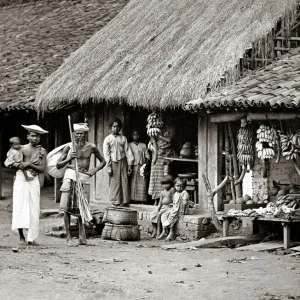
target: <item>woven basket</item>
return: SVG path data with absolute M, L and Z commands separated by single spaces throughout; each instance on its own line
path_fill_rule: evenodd
M 106 212 L 105 221 L 112 224 L 119 225 L 138 225 L 138 215 L 136 210 L 134 210 L 127 208 L 111 207 L 106 209 Z
M 136 225 L 118 225 L 107 223 L 106 223 L 104 228 L 102 232 L 102 238 L 106 240 L 130 241 L 136 241 L 140 240 L 140 234 L 139 227 Z

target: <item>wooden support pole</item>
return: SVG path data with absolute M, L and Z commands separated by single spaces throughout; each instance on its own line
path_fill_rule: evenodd
M 2 171 L 3 173 L 2 164 L 2 153 L 3 149 L 2 144 L 3 144 L 2 137 L 2 130 L 0 129 L 0 200 L 3 200 L 4 196 L 3 198 L 3 176 Z M 0 128 L 3 128 L 2 125 L 2 115 L 0 118 Z
M 284 245 L 284 249 L 288 249 L 290 246 L 290 224 L 288 223 L 283 222 L 282 224 L 283 228 L 283 233 Z
M 232 123 L 228 123 L 228 129 L 231 145 L 232 157 L 232 161 L 234 173 L 234 182 L 236 182 L 239 178 L 240 177 L 238 164 L 237 157 L 236 139 L 234 135 L 233 126 L 233 124 Z M 239 184 L 235 186 L 236 197 L 237 199 L 242 197 L 242 188 L 240 184 Z

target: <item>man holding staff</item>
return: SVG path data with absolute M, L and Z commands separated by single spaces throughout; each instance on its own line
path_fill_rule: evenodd
M 76 183 L 77 179 L 76 172 L 76 159 L 79 173 L 79 179 L 83 187 L 84 193 L 89 202 L 90 190 L 90 179 L 100 170 L 104 167 L 106 163 L 95 144 L 87 142 L 86 135 L 89 129 L 86 123 L 73 124 L 75 143 L 75 149 L 71 149 L 70 145 L 65 146 L 62 154 L 57 163 L 57 170 L 67 166 L 64 176 L 62 185 L 60 190 L 61 194 L 60 208 L 64 213 L 64 218 L 67 237 L 67 245 L 72 246 L 73 244 L 72 238 L 70 232 L 70 215 L 78 216 L 79 230 L 79 238 L 78 245 L 86 245 L 86 237 L 84 231 L 84 225 L 81 217 L 79 208 L 77 188 Z M 90 161 L 92 153 L 99 160 L 100 164 L 94 168 L 90 170 Z

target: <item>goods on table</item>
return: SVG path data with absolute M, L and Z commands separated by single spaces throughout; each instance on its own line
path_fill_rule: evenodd
M 300 194 L 288 194 L 286 195 L 278 196 L 276 202 L 276 207 L 285 206 L 288 208 L 293 208 L 295 209 L 300 207 Z
M 198 158 L 198 146 L 196 146 L 194 152 L 196 158 Z
M 182 147 L 182 148 L 180 152 L 180 156 L 184 158 L 192 158 L 194 155 L 194 145 L 192 143 L 188 142 L 186 142 Z
M 276 142 L 277 134 L 276 129 L 270 127 L 266 125 L 261 125 L 257 131 L 257 137 L 258 141 L 256 143 L 256 147 L 258 154 L 258 158 L 263 159 L 261 160 L 268 159 L 272 159 L 275 155 L 274 149 L 273 149 L 276 144 Z

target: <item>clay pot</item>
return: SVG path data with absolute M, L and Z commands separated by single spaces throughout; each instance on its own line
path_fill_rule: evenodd
M 186 158 L 192 158 L 194 156 L 194 152 L 193 149 L 192 149 L 184 148 L 186 149 L 181 149 L 180 154 L 181 157 Z
M 194 149 L 194 147 L 193 143 L 189 142 L 186 142 L 182 147 L 182 149 Z

